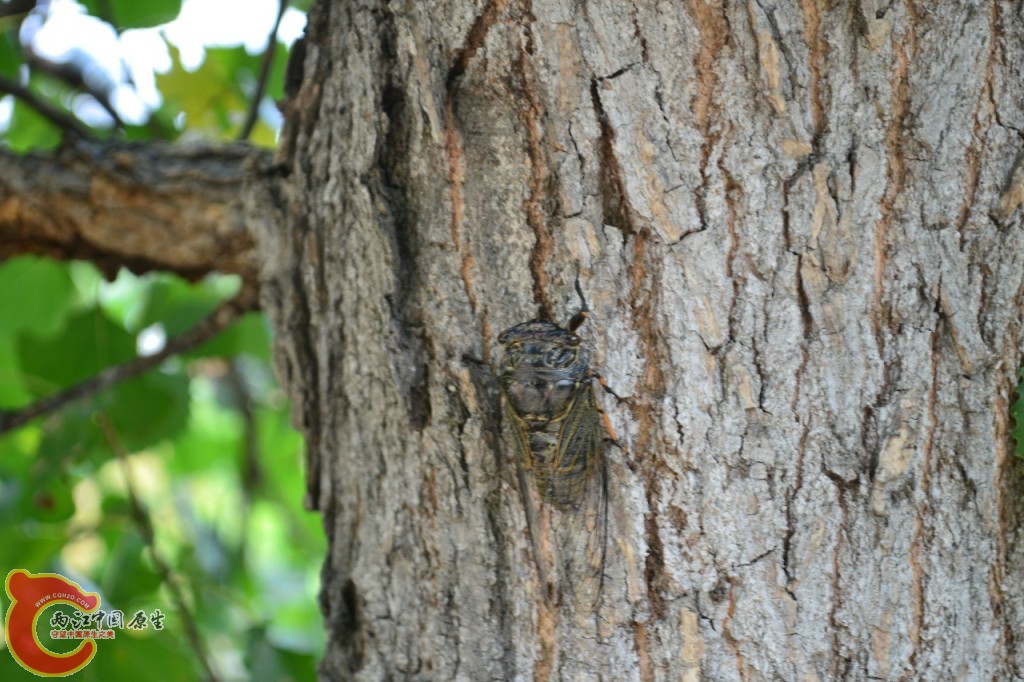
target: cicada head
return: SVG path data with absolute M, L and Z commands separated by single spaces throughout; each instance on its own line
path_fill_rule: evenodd
M 506 345 L 501 367 L 501 384 L 511 408 L 530 428 L 537 429 L 563 417 L 571 407 L 576 395 L 585 382 L 589 366 L 589 356 L 576 334 L 548 322 L 532 321 L 514 326 L 499 335 L 499 342 Z

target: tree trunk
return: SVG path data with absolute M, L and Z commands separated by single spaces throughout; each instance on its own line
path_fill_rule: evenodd
M 282 223 L 262 226 L 263 299 L 275 326 L 279 365 L 309 447 L 309 502 L 322 513 L 331 548 L 323 573 L 322 603 L 329 635 L 323 679 L 751 680 L 1008 679 L 1021 676 L 1024 659 L 1015 639 L 1024 626 L 1019 484 L 1008 415 L 1022 350 L 1024 147 L 1024 26 L 1017 3 L 707 2 L 353 1 L 313 3 L 300 85 L 289 103 L 279 160 L 287 170 Z M 577 274 L 594 313 L 579 332 L 621 400 L 601 398 L 623 447 L 607 449 L 609 530 L 602 600 L 592 612 L 569 608 L 540 583 L 495 374 L 503 328 L 539 316 L 563 325 L 579 305 L 572 285 Z

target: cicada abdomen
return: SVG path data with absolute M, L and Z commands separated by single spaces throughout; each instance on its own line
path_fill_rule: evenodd
M 613 441 L 614 436 L 596 401 L 594 383 L 600 376 L 591 365 L 589 353 L 575 332 L 587 317 L 588 309 L 577 281 L 576 288 L 583 306 L 565 327 L 539 320 L 522 323 L 505 330 L 497 339 L 505 348 L 499 375 L 516 457 L 520 491 L 541 582 L 556 585 L 563 601 L 568 591 L 578 603 L 596 606 L 601 592 L 607 543 L 607 473 L 604 455 L 606 430 Z

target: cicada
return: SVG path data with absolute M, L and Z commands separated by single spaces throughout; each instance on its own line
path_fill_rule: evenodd
M 614 431 L 597 401 L 595 385 L 605 386 L 576 330 L 587 320 L 589 309 L 578 281 L 574 284 L 582 306 L 563 328 L 543 319 L 518 324 L 502 332 L 497 340 L 505 347 L 498 380 L 505 398 L 506 413 L 516 457 L 519 486 L 540 579 L 550 592 L 556 586 L 549 581 L 549 573 L 558 573 L 557 587 L 562 598 L 567 591 L 579 600 L 590 598 L 595 606 L 601 594 L 607 543 L 608 477 L 605 456 L 606 437 L 615 443 Z

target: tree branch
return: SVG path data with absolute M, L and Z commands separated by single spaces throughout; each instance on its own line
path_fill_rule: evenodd
M 72 115 L 58 108 L 26 87 L 5 77 L 0 76 L 0 93 L 7 93 L 19 99 L 32 108 L 45 118 L 62 130 L 71 131 L 84 138 L 93 136 L 88 128 Z
M 264 53 L 256 89 L 253 94 L 247 116 L 238 137 L 239 140 L 248 140 L 258 118 L 259 108 L 264 94 L 277 47 L 277 34 L 284 14 L 289 4 L 289 0 L 279 0 L 279 10 L 273 26 L 270 32 Z
M 268 184 L 264 170 L 270 166 L 270 153 L 242 144 L 224 146 L 154 143 L 106 143 L 77 141 L 54 154 L 18 156 L 0 149 L 0 259 L 26 253 L 92 261 L 110 278 L 123 266 L 136 273 L 163 269 L 193 280 L 212 272 L 236 274 L 254 280 L 257 267 L 254 242 L 247 225 L 247 215 L 269 216 L 275 211 L 268 192 L 246 192 L 254 183 Z M 267 204 L 253 206 L 246 199 Z
M 10 0 L 10 1 L 0 5 L 0 19 L 21 14 L 25 14 L 33 10 L 37 4 L 36 0 Z
M 169 357 L 200 344 L 211 338 L 246 313 L 257 308 L 258 300 L 257 287 L 251 282 L 245 284 L 237 296 L 223 303 L 209 315 L 189 330 L 170 340 L 161 351 L 147 356 L 139 356 L 123 364 L 107 368 L 96 375 L 76 385 L 46 397 L 20 410 L 0 411 L 0 435 L 43 415 L 51 413 L 73 401 L 108 388 L 122 381 L 136 376 L 156 366 Z

